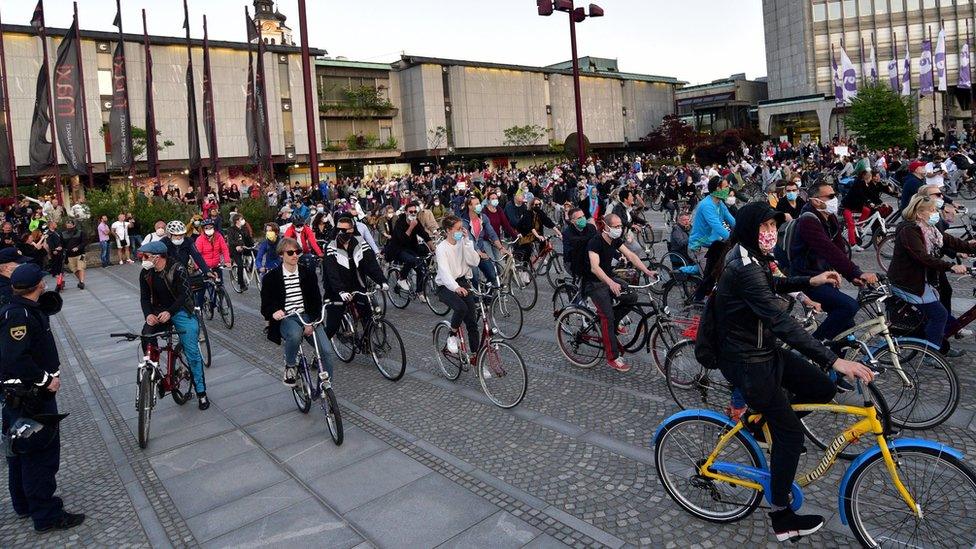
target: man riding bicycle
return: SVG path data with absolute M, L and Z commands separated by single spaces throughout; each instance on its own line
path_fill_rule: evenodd
M 161 240 L 143 245 L 136 251 L 142 255 L 143 269 L 140 273 L 140 300 L 145 322 L 142 333 L 147 334 L 156 333 L 168 330 L 167 325 L 171 323 L 180 336 L 198 399 L 198 406 L 201 411 L 209 408 L 210 402 L 206 392 L 203 361 L 198 343 L 199 326 L 193 310 L 186 264 L 173 259 L 168 253 L 168 248 Z M 142 345 L 144 352 L 146 343 Z
M 232 262 L 236 269 L 238 281 L 244 281 L 244 263 L 243 259 L 246 248 L 254 248 L 254 241 L 246 225 L 246 221 L 243 216 L 238 215 L 232 218 L 230 227 L 227 232 L 227 242 L 231 257 Z
M 396 222 L 386 252 L 388 260 L 402 263 L 404 267 L 398 285 L 402 291 L 409 291 L 407 278 L 412 270 L 416 270 L 416 287 L 420 300 L 424 301 L 423 290 L 427 273 L 422 264 L 432 248 L 431 237 L 418 220 L 419 206 L 416 202 L 412 202 L 406 208 L 405 215 L 399 217 Z
M 589 270 L 584 271 L 584 293 L 595 305 L 601 324 L 601 329 L 608 365 L 623 374 L 631 369 L 625 362 L 619 352 L 617 338 L 619 320 L 628 314 L 637 300 L 637 296 L 627 288 L 626 282 L 611 276 L 613 262 L 622 255 L 630 264 L 650 277 L 657 276 L 637 256 L 626 247 L 622 239 L 623 227 L 621 219 L 615 214 L 608 214 L 604 219 L 605 227 L 600 237 L 591 239 L 587 244 L 587 252 L 589 260 Z M 616 297 L 617 304 L 613 305 Z
M 367 277 L 377 284 L 384 291 L 390 289 L 387 280 L 380 267 L 373 249 L 362 239 L 356 235 L 355 223 L 351 217 L 343 216 L 336 222 L 336 238 L 327 245 L 324 263 L 324 294 L 327 300 L 332 301 L 355 302 L 361 321 L 365 327 L 371 322 L 373 312 L 368 299 L 361 295 L 353 295 L 357 292 L 366 292 L 366 281 Z M 329 307 L 325 332 L 330 339 L 337 333 L 344 310 L 339 307 Z

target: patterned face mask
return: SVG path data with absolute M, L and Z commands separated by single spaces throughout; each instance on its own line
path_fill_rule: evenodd
M 771 253 L 774 249 L 778 239 L 778 233 L 775 231 L 768 232 L 760 231 L 758 234 L 758 243 L 760 250 L 767 254 Z

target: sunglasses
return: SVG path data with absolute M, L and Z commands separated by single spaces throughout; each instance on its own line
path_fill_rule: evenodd
M 935 193 L 928 195 L 931 199 L 931 197 L 941 198 L 943 197 L 943 193 L 939 192 Z
M 407 214 L 410 215 L 417 215 L 417 210 L 412 210 L 414 211 L 407 211 Z
M 836 197 L 837 195 L 836 193 L 831 193 L 831 194 L 824 196 L 820 197 L 816 197 L 819 199 L 824 200 L 830 200 Z
M 290 256 L 301 255 L 302 252 L 299 250 L 287 250 L 283 252 L 283 256 L 284 255 Z

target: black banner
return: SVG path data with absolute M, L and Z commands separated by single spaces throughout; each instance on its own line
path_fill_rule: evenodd
M 248 68 L 246 88 L 246 92 L 245 133 L 248 145 L 248 157 L 253 164 L 259 165 L 260 161 L 259 140 L 257 132 L 257 123 L 255 97 L 255 85 L 253 65 L 253 57 L 250 45 L 248 48 Z M 259 36 L 255 23 L 245 7 L 246 19 L 246 25 L 247 35 L 249 43 L 259 40 Z
M 31 22 L 31 26 L 39 33 L 45 30 L 44 19 L 43 0 L 38 0 L 32 18 Z
M 195 81 L 193 71 L 191 46 L 190 42 L 189 19 L 187 8 L 186 0 L 184 0 L 185 19 L 184 26 L 186 33 L 186 38 L 188 61 L 186 73 L 188 130 L 188 154 L 190 169 L 195 171 L 201 167 L 201 157 L 198 124 L 197 108 L 195 97 Z
M 114 24 L 120 29 L 120 36 L 113 56 L 112 83 L 113 96 L 109 124 L 109 132 L 111 148 L 111 169 L 130 170 L 133 164 L 133 155 L 131 121 L 128 99 L 127 76 L 124 42 L 121 36 L 121 14 L 120 6 Z
M 55 69 L 54 96 L 55 123 L 60 150 L 69 169 L 69 173 L 76 175 L 87 175 L 87 152 L 85 138 L 85 127 L 82 106 L 83 99 L 78 61 L 76 34 L 77 20 L 69 29 L 58 48 Z
M 55 162 L 53 145 L 49 138 L 49 132 L 51 125 L 51 120 L 49 114 L 50 93 L 48 65 L 43 62 L 38 75 L 34 109 L 30 134 L 29 148 L 30 164 L 32 173 L 40 173 L 53 166 Z
M 203 77 L 204 111 L 204 124 L 205 132 L 212 169 L 216 172 L 219 169 L 218 162 L 217 132 L 216 128 L 211 70 L 209 45 L 206 26 L 205 24 L 204 52 L 203 57 L 204 68 Z
M 259 40 L 258 45 L 258 53 L 255 79 L 255 128 L 257 136 L 259 157 L 262 163 L 268 162 L 271 156 L 270 138 L 269 133 L 270 129 L 267 117 L 267 100 L 265 80 L 264 59 L 264 47 L 263 42 Z
M 145 46 L 146 74 L 146 143 L 147 166 L 149 173 L 155 176 L 155 172 L 158 167 L 158 149 L 157 132 L 155 120 L 155 116 L 153 90 L 153 64 L 150 46 L 146 37 Z
M 0 185 L 5 186 L 12 186 L 13 182 L 11 168 L 11 158 L 8 137 L 8 131 L 6 123 L 6 117 L 0 117 Z

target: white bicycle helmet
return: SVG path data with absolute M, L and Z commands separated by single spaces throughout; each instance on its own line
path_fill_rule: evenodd
M 173 220 L 167 224 L 166 229 L 167 233 L 171 235 L 182 235 L 186 233 L 186 227 L 184 223 L 178 220 Z

